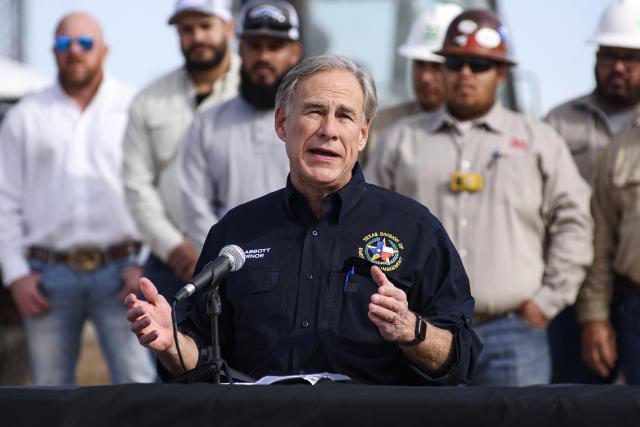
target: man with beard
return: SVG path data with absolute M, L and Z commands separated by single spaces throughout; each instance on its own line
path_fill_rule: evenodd
M 299 61 L 302 48 L 299 42 L 299 28 L 297 12 L 289 3 L 282 1 L 254 1 L 246 4 L 240 12 L 239 51 L 242 60 L 240 94 L 231 100 L 198 114 L 185 137 L 182 188 L 187 233 L 197 250 L 201 249 L 210 228 L 231 208 L 280 188 L 289 171 L 289 163 L 282 142 L 275 133 L 274 124 L 275 96 L 282 77 Z
M 194 113 L 230 99 L 237 94 L 240 61 L 228 45 L 234 29 L 231 12 L 225 0 L 179 0 L 168 24 L 176 26 L 185 60 L 184 65 L 161 78 L 142 90 L 132 103 L 129 121 L 124 140 L 124 176 L 127 201 L 145 240 L 152 252 L 145 266 L 144 274 L 158 284 L 162 295 L 172 296 L 180 282 L 191 278 L 199 254 L 185 233 L 186 229 L 182 209 L 179 184 L 182 146 L 185 132 L 192 120 Z
M 125 201 L 121 175 L 121 141 L 133 92 L 104 71 L 103 64 L 108 52 L 100 27 L 94 18 L 82 13 L 72 13 L 62 18 L 56 29 L 53 49 L 58 69 L 58 79 L 53 85 L 23 100 L 8 112 L 0 130 L 0 266 L 16 306 L 24 319 L 29 347 L 32 381 L 37 385 L 73 385 L 82 329 L 86 319 L 90 317 L 97 330 L 113 383 L 152 382 L 155 378 L 151 355 L 131 339 L 127 322 L 123 322 L 124 308 L 122 301 L 125 295 L 137 291 L 142 269 L 138 264 L 139 235 Z
M 640 14 L 640 4 L 636 1 L 616 1 L 604 11 L 592 42 L 598 45 L 595 69 L 596 89 L 591 93 L 577 98 L 555 108 L 549 113 L 547 120 L 566 140 L 583 177 L 590 183 L 603 151 L 615 137 L 628 128 L 640 115 L 640 29 L 637 24 Z M 577 321 L 574 306 L 570 306 L 557 316 L 549 327 L 549 331 L 553 360 L 553 382 L 592 383 L 613 382 L 616 371 L 612 365 L 606 369 L 598 368 L 595 374 L 581 362 L 580 328 Z M 601 322 L 602 312 L 581 315 L 584 324 L 582 337 L 586 352 L 583 357 L 588 358 L 592 348 L 599 347 L 601 342 L 609 340 L 611 328 L 602 328 L 610 322 Z
M 471 292 L 476 301 L 474 316 L 475 327 L 484 344 L 473 383 L 477 385 L 518 386 L 549 382 L 551 367 L 546 325 L 559 311 L 574 301 L 592 256 L 592 227 L 588 208 L 589 188 L 580 175 L 565 143 L 547 124 L 508 110 L 497 100 L 496 92 L 513 63 L 507 55 L 506 29 L 491 11 L 468 9 L 453 20 L 448 29 L 442 49 L 437 52 L 445 57 L 444 78 L 447 92 L 446 111 L 418 115 L 405 119 L 385 134 L 379 145 L 383 161 L 374 169 L 367 169 L 370 180 L 426 204 L 442 222 L 459 252 L 470 279 Z
M 364 168 L 371 157 L 380 136 L 391 126 L 405 117 L 423 112 L 429 112 L 442 108 L 445 100 L 445 88 L 442 74 L 444 58 L 433 53 L 441 47 L 448 25 L 463 9 L 459 5 L 452 3 L 437 3 L 434 7 L 420 14 L 413 23 L 406 42 L 398 48 L 398 53 L 404 57 L 411 59 L 413 93 L 416 99 L 381 111 L 377 114 L 370 131 L 368 141 L 364 149 L 359 155 L 359 161 Z

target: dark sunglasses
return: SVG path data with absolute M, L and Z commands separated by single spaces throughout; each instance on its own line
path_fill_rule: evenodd
M 72 36 L 64 35 L 58 35 L 55 39 L 54 47 L 55 51 L 60 53 L 68 51 L 71 47 L 73 40 Z M 94 42 L 93 37 L 89 35 L 81 35 L 76 38 L 77 42 L 84 51 L 89 51 L 93 48 Z
M 454 56 L 448 56 L 445 60 L 445 64 L 446 68 L 452 71 L 461 71 L 465 64 L 467 64 L 473 73 L 483 72 L 487 71 L 493 67 L 496 66 L 496 62 L 489 59 L 483 58 L 469 57 L 469 58 Z

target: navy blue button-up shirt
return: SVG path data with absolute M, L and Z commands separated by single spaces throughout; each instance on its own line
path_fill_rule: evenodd
M 220 288 L 223 312 L 220 319 L 222 355 L 231 367 L 254 377 L 330 371 L 344 374 L 359 382 L 378 384 L 451 384 L 469 381 L 482 345 L 470 327 L 474 306 L 467 277 L 458 254 L 440 223 L 425 207 L 410 199 L 388 190 L 366 183 L 357 163 L 351 181 L 344 187 L 324 199 L 322 218 L 316 218 L 303 195 L 288 182 L 285 188 L 233 209 L 211 229 L 196 268 L 196 273 L 227 244 L 236 244 L 245 250 L 246 261 L 242 269 L 228 275 Z M 433 325 L 450 330 L 454 336 L 455 362 L 445 374 L 435 378 L 415 367 L 396 343 L 385 341 L 367 315 L 370 298 L 379 288 L 370 276 L 370 264 L 378 265 L 395 285 L 406 292 L 410 310 L 419 313 Z M 210 342 L 210 321 L 206 312 L 204 292 L 200 292 L 194 301 L 194 309 L 181 329 L 194 338 L 200 348 Z

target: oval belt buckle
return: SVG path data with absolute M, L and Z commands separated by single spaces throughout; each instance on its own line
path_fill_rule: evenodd
M 75 250 L 70 253 L 69 258 L 69 264 L 74 270 L 81 271 L 88 271 L 97 269 L 102 263 L 102 255 L 100 251 L 94 250 Z

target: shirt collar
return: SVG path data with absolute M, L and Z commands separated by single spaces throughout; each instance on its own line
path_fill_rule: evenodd
M 496 100 L 496 101 L 489 111 L 483 116 L 473 121 L 473 127 L 483 127 L 491 131 L 498 133 L 504 133 L 507 127 L 507 121 L 506 112 L 500 101 Z M 438 128 L 445 125 L 453 129 L 457 129 L 456 125 L 457 121 L 447 110 L 443 115 L 441 124 Z
M 323 200 L 323 218 L 325 217 L 331 222 L 341 222 L 345 215 L 355 207 L 363 197 L 366 190 L 366 182 L 360 166 L 357 161 L 352 170 L 352 178 L 348 183 L 337 191 L 326 196 Z M 293 186 L 289 174 L 284 194 L 284 200 L 285 210 L 293 217 L 305 224 L 310 224 L 316 221 L 317 219 L 309 207 L 306 197 Z

